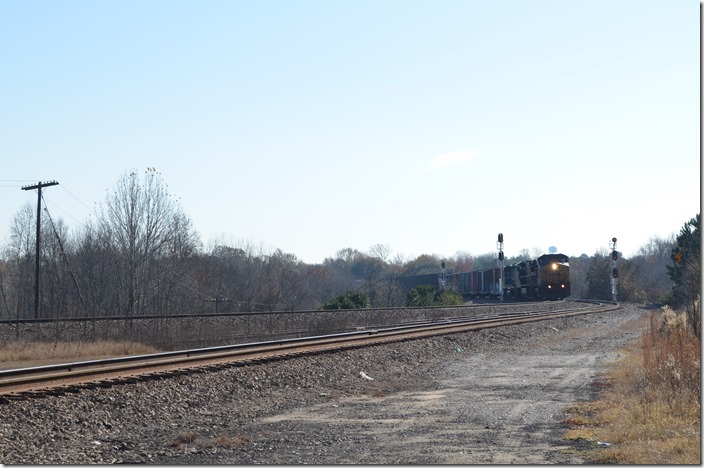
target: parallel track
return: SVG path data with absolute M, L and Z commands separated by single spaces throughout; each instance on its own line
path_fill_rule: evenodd
M 75 391 L 76 386 L 95 385 L 110 385 L 114 382 L 130 382 L 140 379 L 159 377 L 176 373 L 193 372 L 203 368 L 245 364 L 277 359 L 283 359 L 296 355 L 318 353 L 348 348 L 375 345 L 385 343 L 529 322 L 613 310 L 620 306 L 616 303 L 594 303 L 589 307 L 548 312 L 530 312 L 501 314 L 491 317 L 471 317 L 455 318 L 432 322 L 421 322 L 329 335 L 179 351 L 138 356 L 133 356 L 0 371 L 0 395 L 24 397 L 47 391 Z

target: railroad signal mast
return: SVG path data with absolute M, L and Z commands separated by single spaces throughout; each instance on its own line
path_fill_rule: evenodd
M 611 247 L 612 251 L 611 255 L 612 259 L 611 267 L 612 271 L 611 279 L 612 293 L 612 300 L 617 303 L 617 294 L 618 276 L 617 261 L 620 253 L 616 250 L 617 244 L 617 238 L 613 237 L 611 241 Z
M 445 261 L 441 261 L 441 267 L 442 269 L 441 274 L 439 278 L 439 281 L 440 289 L 444 291 L 446 288 L 446 281 L 445 270 L 446 266 Z
M 498 259 L 498 264 L 500 268 L 499 278 L 500 300 L 502 303 L 504 299 L 503 275 L 504 277 L 504 259 L 503 244 L 504 246 L 503 238 L 503 234 L 499 232 L 497 242 L 497 250 L 499 250 Z

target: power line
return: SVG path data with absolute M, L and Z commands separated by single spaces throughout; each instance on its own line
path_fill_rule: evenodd
M 54 234 L 58 243 L 62 256 L 67 266 L 75 288 L 81 303 L 87 316 L 89 315 L 88 311 L 82 296 L 80 290 L 79 286 L 73 271 L 70 264 L 69 265 L 68 257 L 64 249 L 63 244 L 60 237 L 49 211 L 45 208 L 48 217 Z
M 73 215 L 65 209 L 58 205 L 55 201 L 51 199 L 47 200 L 43 193 L 42 198 L 44 201 L 45 205 L 51 205 L 56 209 L 60 211 L 75 221 L 80 225 L 85 225 L 85 220 L 78 219 L 77 217 Z M 59 187 L 62 189 L 82 205 L 88 210 L 90 215 L 91 208 L 85 203 L 66 188 L 62 185 Z
M 84 223 L 82 221 L 75 217 L 70 213 L 59 206 L 54 202 L 50 200 L 48 201 L 47 201 L 43 194 L 42 197 L 43 201 L 44 199 L 45 205 L 49 204 L 53 206 L 55 208 L 62 212 L 80 224 Z
M 62 184 L 61 188 L 65 191 L 80 203 L 90 211 L 92 208 L 90 207 L 76 196 L 66 188 Z
M 25 183 L 33 182 L 33 180 L 0 180 L 0 187 L 9 188 L 15 188 L 19 186 L 24 183 L 27 184 Z

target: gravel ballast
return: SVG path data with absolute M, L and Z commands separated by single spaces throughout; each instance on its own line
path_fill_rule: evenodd
M 3 399 L 0 408 L 0 464 L 93 464 L 98 463 L 203 464 L 487 464 L 584 463 L 561 438 L 566 410 L 574 403 L 594 397 L 591 383 L 628 342 L 639 337 L 649 311 L 633 305 L 622 305 L 620 310 L 323 354 L 292 358 L 288 360 L 177 376 L 22 400 Z

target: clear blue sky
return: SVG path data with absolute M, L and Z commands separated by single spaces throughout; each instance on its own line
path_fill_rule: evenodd
M 654 236 L 668 237 L 700 210 L 700 2 L 693 0 L 567 1 L 563 0 L 433 1 L 388 0 L 66 1 L 4 0 L 0 3 L 0 155 L 0 243 L 7 239 L 11 220 L 27 202 L 36 207 L 36 192 L 21 191 L 20 186 L 53 179 L 61 185 L 44 190 L 50 213 L 77 228 L 126 171 L 156 167 L 207 244 L 215 238 L 241 239 L 293 253 L 306 262 L 318 262 L 347 247 L 365 251 L 379 243 L 408 258 L 424 253 L 450 256 L 461 250 L 476 254 L 495 251 L 497 233 L 504 232 L 506 255 L 554 246 L 567 255 L 593 254 L 617 235 L 620 249 L 629 256 Z

